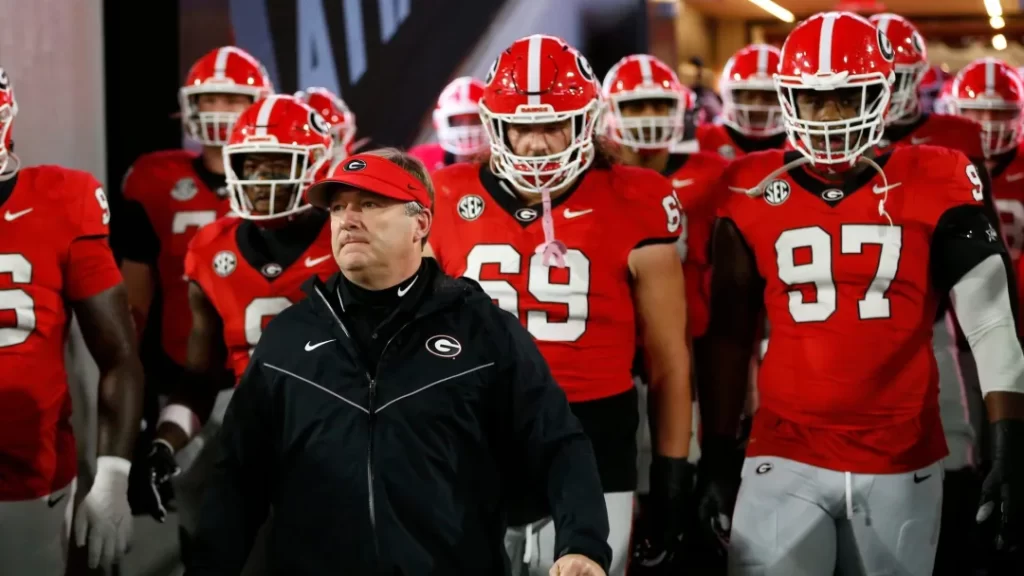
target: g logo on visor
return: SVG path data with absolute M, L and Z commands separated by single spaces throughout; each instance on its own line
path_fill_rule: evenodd
M 359 171 L 365 169 L 367 165 L 364 160 L 358 159 L 354 159 L 345 164 L 344 169 L 347 171 Z
M 893 62 L 895 58 L 895 52 L 891 43 L 885 34 L 879 29 L 877 29 L 877 39 L 880 53 L 883 59 L 887 62 Z

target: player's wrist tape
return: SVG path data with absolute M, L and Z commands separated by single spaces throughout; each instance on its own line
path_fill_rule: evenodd
M 113 456 L 99 456 L 97 459 L 97 469 L 93 485 L 93 490 L 107 491 L 120 494 L 127 494 L 128 482 L 131 466 L 131 462 L 124 458 Z
M 654 455 L 650 467 L 650 492 L 653 499 L 658 500 L 662 503 L 673 502 L 686 497 L 692 492 L 695 467 L 685 458 L 677 458 Z
M 1024 448 L 1024 420 L 1012 419 L 1004 419 L 991 423 L 990 428 L 991 453 L 994 460 L 1007 459 L 1015 460 L 1019 459 L 1019 452 Z
M 188 407 L 181 404 L 170 404 L 164 408 L 160 415 L 158 425 L 167 422 L 178 426 L 185 434 L 190 439 L 194 437 L 198 432 L 201 426 L 198 416 Z

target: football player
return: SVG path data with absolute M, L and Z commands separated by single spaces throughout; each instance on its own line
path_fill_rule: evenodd
M 223 151 L 232 213 L 203 228 L 191 242 L 185 261 L 192 321 L 184 375 L 161 414 L 155 440 L 137 475 L 133 475 L 133 493 L 141 494 L 137 512 L 148 513 L 161 522 L 166 514 L 164 495 L 167 481 L 179 472 L 173 455 L 193 438 L 210 415 L 218 391 L 241 377 L 264 326 L 279 312 L 304 296 L 300 285 L 314 273 L 325 278 L 338 270 L 332 258 L 327 214 L 309 209 L 302 199 L 302 190 L 329 167 L 332 142 L 329 125 L 318 113 L 291 96 L 273 95 L 254 104 L 241 114 Z M 187 531 L 194 518 L 182 518 Z M 185 533 L 183 555 L 188 555 Z M 204 450 L 206 460 L 214 457 Z M 183 516 L 189 512 L 178 506 Z
M 352 153 L 357 129 L 355 115 L 344 101 L 328 89 L 320 87 L 310 87 L 295 94 L 295 97 L 316 111 L 329 123 L 332 140 L 332 147 L 331 151 L 332 163 L 331 170 Z
M 932 573 L 942 497 L 942 460 L 947 453 L 939 414 L 937 378 L 930 336 L 940 300 L 948 294 L 974 354 L 991 419 L 995 454 L 977 520 L 996 525 L 1001 544 L 1012 548 L 1020 544 L 1022 462 L 1016 456 L 1024 439 L 1024 357 L 1015 337 L 1005 248 L 982 206 L 983 184 L 975 166 L 961 152 L 930 146 L 899 147 L 880 157 L 873 152 L 882 136 L 894 78 L 895 51 L 885 34 L 861 17 L 842 11 L 817 14 L 795 27 L 786 40 L 776 80 L 786 129 L 796 150 L 752 154 L 730 165 L 722 183 L 736 192 L 724 206 L 714 234 L 710 342 L 710 373 L 700 375 L 702 408 L 701 511 L 705 522 L 726 529 L 740 477 L 742 484 L 731 520 L 730 574 Z M 765 308 L 774 333 L 758 379 L 760 398 L 741 475 L 723 457 L 733 443 L 747 378 L 746 361 L 760 308 Z
M 459 77 L 447 85 L 439 97 L 433 115 L 433 121 L 437 143 L 420 145 L 412 148 L 409 153 L 423 162 L 426 167 L 432 172 L 457 162 L 469 162 L 489 151 L 488 136 L 481 122 L 479 111 L 479 103 L 484 91 L 484 83 L 473 77 Z
M 696 135 L 700 149 L 717 153 L 728 161 L 754 151 L 783 148 L 786 138 L 781 120 L 781 111 L 772 81 L 772 74 L 778 69 L 779 51 L 774 45 L 754 44 L 741 49 L 728 60 L 723 70 L 720 82 L 720 92 L 722 96 L 722 124 L 702 124 L 697 127 Z
M 62 576 L 65 570 L 75 496 L 78 458 L 71 422 L 72 407 L 65 362 L 66 339 L 72 310 L 78 318 L 86 344 L 99 368 L 97 457 L 94 483 L 74 514 L 74 538 L 79 547 L 87 546 L 89 566 L 116 564 L 124 554 L 133 530 L 127 493 L 130 459 L 141 417 L 143 378 L 122 279 L 108 244 L 109 205 L 101 185 L 88 173 L 51 165 L 22 168 L 13 150 L 13 124 L 18 108 L 9 76 L 0 68 L 0 206 L 4 210 L 0 238 L 0 492 L 0 555 L 3 573 Z
M 180 376 L 185 359 L 191 317 L 188 311 L 188 284 L 183 279 L 183 265 L 188 243 L 200 228 L 226 214 L 229 209 L 221 150 L 238 115 L 260 98 L 271 93 L 272 87 L 262 65 L 253 57 L 237 47 L 225 46 L 207 53 L 192 66 L 179 93 L 182 125 L 187 136 L 203 146 L 199 154 L 184 150 L 159 151 L 141 156 L 127 172 L 122 182 L 121 201 L 115 204 L 111 240 L 121 265 L 136 330 L 140 336 L 149 324 L 151 329 L 144 350 L 150 390 L 164 394 Z M 150 431 L 158 413 L 156 393 L 147 395 L 146 415 Z M 150 322 L 151 313 L 160 315 Z
M 475 278 L 501 307 L 520 318 L 534 338 L 593 444 L 606 495 L 613 560 L 609 574 L 623 574 L 628 557 L 636 476 L 638 401 L 631 374 L 638 320 L 655 407 L 656 454 L 651 466 L 651 497 L 656 511 L 651 539 L 663 551 L 680 536 L 682 516 L 691 492 L 691 470 L 687 460 L 691 427 L 691 411 L 684 280 L 675 245 L 683 221 L 675 193 L 664 177 L 648 169 L 610 165 L 592 138 L 600 109 L 598 84 L 586 59 L 559 38 L 536 35 L 517 40 L 495 61 L 487 77 L 480 108 L 492 152 L 490 162 L 456 164 L 434 173 L 437 200 L 431 248 L 447 274 Z M 533 574 L 546 574 L 556 557 L 566 551 L 554 549 L 554 526 L 545 519 L 509 533 L 510 556 L 518 565 L 523 558 Z M 514 508 L 509 525 L 523 524 L 541 517 Z
M 680 209 L 679 238 L 676 246 L 685 271 L 688 326 L 691 338 L 698 340 L 706 328 L 708 297 L 705 283 L 711 278 L 707 250 L 718 200 L 713 194 L 721 189 L 716 185 L 729 161 L 716 154 L 704 151 L 687 154 L 672 152 L 671 147 L 682 138 L 686 113 L 692 112 L 695 97 L 691 91 L 680 83 L 674 71 L 655 57 L 648 55 L 632 55 L 624 58 L 611 67 L 602 84 L 602 95 L 606 106 L 604 127 L 608 138 L 620 146 L 617 154 L 624 164 L 652 169 L 669 178 L 676 195 L 666 200 L 669 206 Z M 660 566 L 666 560 L 661 550 L 654 550 L 645 537 L 648 502 L 641 496 L 631 573 Z M 646 386 L 640 386 L 640 447 L 638 492 L 645 495 L 648 491 L 647 468 L 651 460 L 651 439 L 646 420 Z

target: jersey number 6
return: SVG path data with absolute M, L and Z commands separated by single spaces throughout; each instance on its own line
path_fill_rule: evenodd
M 820 322 L 828 319 L 837 310 L 837 295 L 832 262 L 833 248 L 831 235 L 820 227 L 807 227 L 784 231 L 775 242 L 779 280 L 792 287 L 803 285 L 814 285 L 816 294 L 815 301 L 807 303 L 801 290 L 795 289 L 788 292 L 790 314 L 796 323 Z M 891 314 L 889 301 L 886 294 L 898 270 L 902 241 L 902 227 L 887 225 L 842 225 L 840 230 L 841 254 L 861 254 L 865 245 L 881 245 L 880 256 L 877 269 L 862 299 L 858 301 L 858 316 L 862 320 L 889 318 Z M 797 265 L 796 252 L 803 249 L 810 249 L 810 260 Z
M 14 312 L 16 325 L 0 328 L 0 348 L 14 346 L 25 342 L 36 327 L 36 318 L 33 299 L 27 292 L 21 289 L 0 290 L 0 310 L 10 310 Z M 22 254 L 1 254 L 0 259 L 0 275 L 10 274 L 13 284 L 30 284 L 32 279 L 32 265 Z
M 558 322 L 550 320 L 548 311 L 528 310 L 526 317 L 526 327 L 533 337 L 541 341 L 575 342 L 585 333 L 589 312 L 590 260 L 579 249 L 569 249 L 565 255 L 568 283 L 552 283 L 550 277 L 553 269 L 543 265 L 543 254 L 532 254 L 527 273 L 528 292 L 541 304 L 561 304 L 567 306 L 566 320 Z M 476 245 L 466 257 L 467 265 L 464 276 L 476 280 L 487 294 L 494 299 L 499 307 L 519 317 L 519 293 L 511 283 L 503 280 L 480 280 L 482 268 L 487 264 L 496 265 L 501 274 L 520 275 L 522 256 L 512 245 Z

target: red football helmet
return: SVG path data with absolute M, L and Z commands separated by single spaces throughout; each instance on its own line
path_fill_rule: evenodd
M 17 103 L 15 99 L 12 83 L 4 68 L 0 68 L 0 180 L 5 180 L 13 176 L 18 170 L 20 162 L 12 150 L 13 144 L 13 122 L 18 110 Z
M 484 94 L 485 86 L 482 81 L 471 77 L 459 77 L 448 84 L 440 94 L 433 115 L 433 122 L 438 142 L 445 151 L 457 156 L 474 156 L 485 152 L 489 147 L 487 134 L 481 122 L 479 111 L 479 103 Z
M 316 111 L 328 122 L 333 143 L 332 152 L 332 161 L 340 161 L 350 154 L 349 148 L 355 137 L 357 129 L 355 115 L 344 101 L 328 89 L 320 87 L 310 87 L 303 91 L 296 92 L 295 97 Z
M 302 191 L 327 169 L 332 143 L 329 123 L 317 112 L 293 96 L 271 95 L 253 105 L 240 115 L 223 150 L 227 186 L 230 193 L 231 209 L 240 217 L 252 220 L 266 220 L 285 217 L 309 208 L 303 201 Z M 285 159 L 289 168 L 283 169 L 246 165 L 248 155 Z M 281 192 L 289 197 L 285 208 L 280 208 L 277 201 Z M 268 208 L 257 213 L 255 203 L 267 200 Z
M 949 99 L 949 103 L 954 114 L 970 117 L 982 125 L 983 148 L 985 155 L 989 157 L 1010 151 L 1018 145 L 1018 139 L 1021 133 L 1022 113 L 1024 106 L 1024 81 L 1014 67 L 998 59 L 988 57 L 969 63 L 954 78 Z
M 495 60 L 485 80 L 485 90 L 480 102 L 480 112 L 489 137 L 492 156 L 492 168 L 497 175 L 508 180 L 519 190 L 533 194 L 555 189 L 573 180 L 589 167 L 595 156 L 593 135 L 600 108 L 599 91 L 592 69 L 584 57 L 562 40 L 551 36 L 533 35 L 516 41 Z M 509 124 L 537 125 L 570 122 L 571 133 L 567 148 L 544 155 L 520 155 L 511 148 L 507 134 Z
M 727 61 L 719 84 L 722 101 L 722 122 L 740 133 L 750 137 L 763 138 L 779 134 L 785 131 L 782 119 L 782 111 L 773 81 L 773 74 L 778 71 L 781 54 L 780 50 L 774 46 L 763 44 L 754 44 L 741 49 Z M 736 91 L 765 93 L 764 102 L 754 104 L 737 102 Z
M 248 96 L 254 102 L 273 93 L 273 86 L 262 64 L 242 49 L 232 46 L 225 46 L 210 51 L 193 64 L 179 93 L 182 122 L 187 136 L 206 146 L 223 146 L 239 114 L 235 112 L 221 111 L 199 111 L 198 96 L 205 94 L 232 94 Z
M 695 95 L 682 85 L 674 71 L 668 66 L 653 56 L 642 54 L 623 57 L 610 70 L 603 81 L 602 94 L 607 110 L 604 116 L 605 123 L 602 128 L 610 139 L 622 145 L 637 149 L 659 150 L 665 149 L 682 140 L 685 127 L 685 117 L 694 107 Z M 663 112 L 654 108 L 655 115 L 631 114 L 629 104 L 635 102 L 660 102 L 667 104 Z M 647 108 L 641 108 L 640 112 L 646 112 Z
M 889 105 L 894 74 L 895 51 L 887 37 L 866 19 L 855 14 L 843 12 L 818 13 L 800 23 L 789 33 L 782 50 L 780 67 L 775 79 L 783 110 L 783 116 L 790 143 L 813 163 L 835 166 L 844 165 L 852 166 L 865 151 L 876 146 L 882 137 L 884 117 Z M 859 111 L 851 117 L 824 120 L 801 118 L 798 96 L 849 90 L 860 103 L 854 106 Z
M 914 117 L 919 113 L 918 88 L 928 68 L 927 54 L 924 40 L 914 25 L 899 15 L 888 13 L 872 15 L 870 20 L 889 40 L 895 51 L 894 69 L 895 81 L 892 93 L 890 108 L 886 118 L 886 123 L 893 123 L 908 117 Z

